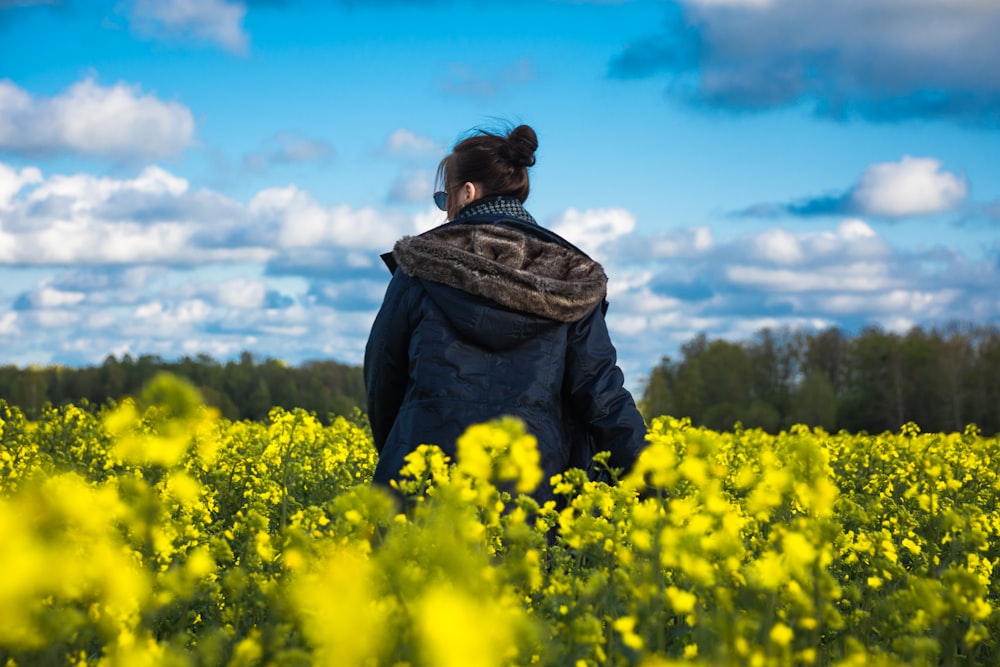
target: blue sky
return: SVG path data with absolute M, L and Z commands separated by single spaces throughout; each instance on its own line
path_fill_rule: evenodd
M 674 1 L 226 0 L 0 1 L 0 363 L 84 365 L 127 353 L 176 357 L 205 353 L 223 361 L 245 350 L 293 363 L 322 358 L 357 363 L 389 276 L 377 259 L 398 238 L 444 221 L 430 200 L 436 164 L 468 129 L 525 122 L 537 129 L 540 145 L 527 208 L 544 224 L 564 234 L 603 261 L 609 274 L 609 324 L 630 386 L 637 390 L 653 365 L 699 332 L 738 341 L 765 327 L 858 329 L 872 323 L 896 331 L 957 321 L 1000 325 L 1000 67 L 1000 2 L 985 0 L 685 0 Z

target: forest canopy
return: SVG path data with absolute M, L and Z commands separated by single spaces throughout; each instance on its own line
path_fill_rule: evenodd
M 961 432 L 967 424 L 975 424 L 985 435 L 1000 432 L 1000 331 L 994 326 L 953 325 L 940 329 L 913 328 L 903 335 L 870 326 L 852 337 L 835 327 L 820 331 L 762 329 L 746 342 L 728 342 L 699 335 L 681 348 L 679 361 L 665 358 L 651 371 L 640 404 L 645 417 L 667 415 L 691 417 L 693 423 L 720 430 L 731 429 L 737 421 L 747 428 L 758 427 L 773 433 L 799 423 L 834 431 L 879 433 L 894 430 L 911 421 L 927 432 Z
M 331 415 L 347 415 L 366 404 L 362 368 L 331 361 L 311 361 L 294 368 L 274 359 L 256 360 L 250 352 L 243 352 L 238 360 L 221 363 L 205 354 L 168 362 L 157 356 L 141 356 L 136 359 L 127 354 L 120 360 L 110 355 L 100 366 L 73 368 L 59 366 L 21 369 L 10 365 L 0 367 L 0 397 L 21 408 L 29 418 L 36 418 L 46 403 L 56 406 L 84 401 L 96 406 L 138 394 L 144 385 L 159 372 L 168 372 L 187 379 L 199 388 L 206 403 L 219 409 L 222 416 L 234 420 L 265 420 L 271 407 L 303 408 L 327 423 Z

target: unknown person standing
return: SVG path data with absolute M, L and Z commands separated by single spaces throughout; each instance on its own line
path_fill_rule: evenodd
M 626 387 L 605 322 L 607 277 L 601 265 L 558 235 L 538 225 L 523 205 L 529 194 L 528 168 L 534 165 L 538 141 L 533 129 L 523 124 L 504 134 L 479 130 L 459 142 L 439 166 L 435 203 L 447 213 L 450 221 L 422 235 L 400 239 L 384 260 L 394 273 L 367 342 L 364 366 L 368 413 L 379 458 L 373 482 L 384 484 L 397 477 L 407 454 L 423 443 L 437 444 L 454 460 L 456 440 L 468 426 L 508 414 L 520 417 L 538 441 L 544 484 L 535 494 L 541 501 L 552 496 L 546 480 L 572 466 L 588 468 L 596 451 L 610 450 L 610 466 L 630 469 L 645 443 L 646 428 Z

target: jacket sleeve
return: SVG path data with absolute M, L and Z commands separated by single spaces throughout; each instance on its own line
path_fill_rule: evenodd
M 593 438 L 597 451 L 607 450 L 611 452 L 610 465 L 629 471 L 645 445 L 646 427 L 631 394 L 624 386 L 624 375 L 617 365 L 616 351 L 610 339 L 602 306 L 598 306 L 587 316 L 572 325 L 569 332 L 565 389 L 575 416 L 581 420 Z
M 408 383 L 408 351 L 410 335 L 409 301 L 408 297 L 413 281 L 400 270 L 396 270 L 388 287 L 381 307 L 375 319 L 365 348 L 364 369 L 368 415 L 376 450 L 381 453 L 399 411 Z

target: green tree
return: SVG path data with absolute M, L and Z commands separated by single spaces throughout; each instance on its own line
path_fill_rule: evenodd
M 831 327 L 808 337 L 805 342 L 804 360 L 802 364 L 804 374 L 819 372 L 825 376 L 838 397 L 846 391 L 846 382 L 848 358 L 852 342 L 839 328 Z
M 791 396 L 789 419 L 790 424 L 804 424 L 811 427 L 820 427 L 832 432 L 837 426 L 837 403 L 836 396 L 833 386 L 824 372 L 816 371 L 806 376 Z
M 674 415 L 674 403 L 673 386 L 675 382 L 673 365 L 669 357 L 664 357 L 651 371 L 645 385 L 642 397 L 639 402 L 639 407 L 644 417 L 648 420 L 655 417 L 665 415 Z
M 752 370 L 752 395 L 756 406 L 755 411 L 760 417 L 751 421 L 771 422 L 771 417 L 763 418 L 763 414 L 777 414 L 779 423 L 782 416 L 788 413 L 789 402 L 796 376 L 799 374 L 801 346 L 799 339 L 787 327 L 776 331 L 766 328 L 759 331 L 747 346 L 747 353 L 750 359 Z M 768 431 L 774 431 L 779 424 L 775 423 Z M 762 422 L 761 427 L 766 428 Z
M 41 370 L 32 368 L 20 374 L 14 381 L 11 388 L 13 403 L 21 408 L 27 418 L 33 420 L 37 419 L 45 405 L 49 403 L 47 383 Z

